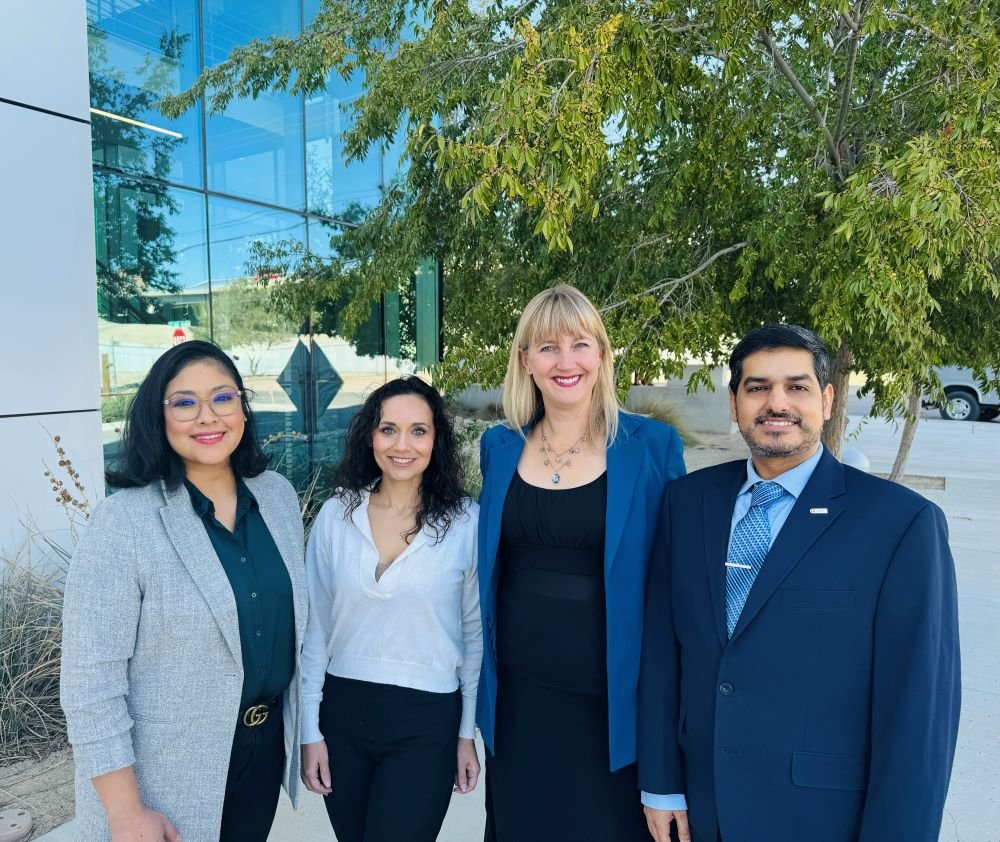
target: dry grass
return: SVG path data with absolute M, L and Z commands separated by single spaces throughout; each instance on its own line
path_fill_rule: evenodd
M 28 758 L 39 759 L 64 745 L 66 740 L 66 724 L 59 701 L 59 680 L 62 626 L 62 592 L 56 574 L 46 574 L 17 558 L 3 559 L 0 571 L 0 766 Z
M 477 500 L 481 493 L 483 480 L 479 462 L 479 452 L 480 440 L 483 433 L 497 422 L 495 419 L 487 420 L 475 417 L 471 418 L 456 416 L 453 420 L 453 426 L 463 473 L 463 482 L 466 491 L 472 499 Z
M 18 761 L 42 758 L 66 745 L 66 725 L 59 699 L 59 686 L 62 628 L 63 580 L 71 552 L 28 523 L 25 538 L 19 550 L 8 556 L 0 556 L 0 766 L 7 766 Z M 66 513 L 71 539 L 75 545 L 79 529 L 89 516 L 91 507 L 77 471 L 57 435 L 52 437 L 56 465 L 43 464 L 44 472 L 56 502 Z
M 652 390 L 635 391 L 629 395 L 625 405 L 629 411 L 661 421 L 676 429 L 686 447 L 692 447 L 699 443 L 697 438 L 685 426 L 681 414 L 668 397 L 663 393 Z

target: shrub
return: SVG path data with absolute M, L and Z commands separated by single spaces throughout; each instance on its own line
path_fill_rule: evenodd
M 59 701 L 59 684 L 63 597 L 57 573 L 45 574 L 22 558 L 29 552 L 26 548 L 12 558 L 0 558 L 0 717 L 0 765 L 28 758 L 39 759 L 64 745 L 66 740 L 66 724 Z
M 28 758 L 40 759 L 66 743 L 66 725 L 59 699 L 59 686 L 62 628 L 63 578 L 71 552 L 27 523 L 25 540 L 13 556 L 0 556 L 0 766 Z M 44 462 L 44 476 L 48 481 L 56 502 L 66 513 L 71 539 L 75 545 L 79 529 L 89 516 L 91 507 L 79 475 L 57 436 L 51 436 L 57 462 L 52 468 Z M 36 564 L 31 556 L 35 547 L 43 550 L 44 559 Z
M 101 419 L 103 423 L 121 422 L 125 419 L 127 410 L 131 397 L 127 395 L 117 394 L 102 396 L 101 405 Z
M 652 389 L 644 389 L 640 391 L 633 391 L 628 397 L 625 405 L 629 411 L 655 419 L 674 427 L 680 436 L 685 447 L 690 447 L 698 444 L 698 439 L 687 429 L 682 419 L 681 413 L 664 392 Z

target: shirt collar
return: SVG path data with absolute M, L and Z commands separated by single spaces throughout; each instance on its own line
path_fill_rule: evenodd
M 789 494 L 797 499 L 810 479 L 823 453 L 825 447 L 821 444 L 816 453 L 800 464 L 775 477 L 771 481 L 778 483 Z M 747 478 L 741 487 L 738 496 L 748 492 L 756 483 L 764 481 L 755 470 L 751 456 L 747 461 Z
M 211 520 L 215 515 L 214 503 L 206 496 L 189 480 L 185 479 L 184 484 L 189 494 L 192 506 L 198 516 L 204 520 Z M 241 516 L 252 507 L 258 507 L 257 500 L 241 478 L 237 477 L 236 483 L 237 497 L 236 519 L 238 523 Z

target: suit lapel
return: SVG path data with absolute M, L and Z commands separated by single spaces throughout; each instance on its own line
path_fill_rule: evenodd
M 645 451 L 637 433 L 637 428 L 626 415 L 619 415 L 620 431 L 615 441 L 607 452 L 607 492 L 605 554 L 605 577 L 610 572 L 627 523 L 631 503 L 642 466 Z
M 193 581 L 205 599 L 235 660 L 242 664 L 242 654 L 239 636 L 237 612 L 235 600 L 231 585 L 212 545 L 203 523 L 191 505 L 189 494 L 183 485 L 170 492 L 161 482 L 161 488 L 166 504 L 159 510 L 166 532 Z
M 725 646 L 729 640 L 726 622 L 726 563 L 733 512 L 737 495 L 741 486 L 746 479 L 745 462 L 735 462 L 732 470 L 719 477 L 716 484 L 705 491 L 703 497 L 703 510 L 705 546 L 704 555 L 714 618 L 721 645 Z
M 485 554 L 481 561 L 480 577 L 489 583 L 492 579 L 495 567 L 502 524 L 503 506 L 517 465 L 524 446 L 524 440 L 515 431 L 507 431 L 509 435 L 506 439 L 493 447 L 489 455 L 489 468 L 488 485 L 484 488 L 483 513 L 487 527 Z
M 731 638 L 737 638 L 770 598 L 808 550 L 842 513 L 843 507 L 833 500 L 844 493 L 843 466 L 825 450 L 810 479 L 797 500 L 764 562 L 751 590 Z M 816 513 L 810 510 L 825 510 Z

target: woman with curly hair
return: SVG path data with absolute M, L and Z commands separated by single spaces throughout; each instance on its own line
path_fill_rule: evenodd
M 439 393 L 417 377 L 406 377 L 385 384 L 370 395 L 348 428 L 343 459 L 335 471 L 335 495 L 321 508 L 308 542 L 306 566 L 310 608 L 303 662 L 302 781 L 309 790 L 322 795 L 338 841 L 399 840 L 433 842 L 443 822 L 452 792 L 472 792 L 481 771 L 474 744 L 474 717 L 482 650 L 476 559 L 477 505 L 464 496 L 456 443 Z

